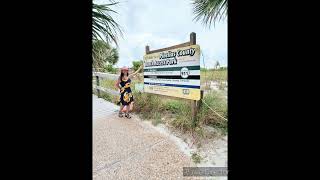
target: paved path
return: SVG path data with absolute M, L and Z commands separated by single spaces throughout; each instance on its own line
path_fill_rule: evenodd
M 141 121 L 140 119 L 133 115 L 132 119 L 122 118 L 117 118 L 117 111 L 119 107 L 111 103 L 93 96 L 93 179 L 97 180 L 104 179 L 110 179 L 114 180 L 119 179 L 137 179 L 141 180 L 158 179 L 184 179 L 182 173 L 183 167 L 191 166 L 192 163 L 188 157 L 165 135 L 157 131 L 149 125 Z

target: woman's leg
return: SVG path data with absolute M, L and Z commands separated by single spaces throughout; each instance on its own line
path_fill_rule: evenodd
M 122 111 L 125 106 L 124 107 L 121 103 L 120 108 L 120 112 L 122 112 Z
M 122 111 L 124 107 L 122 104 L 120 104 L 119 117 L 123 117 Z
M 128 107 L 128 105 L 124 105 L 123 110 L 122 108 L 122 112 L 124 112 L 125 113 Z
M 130 105 L 130 112 L 132 112 L 134 103 L 135 102 L 131 102 Z
M 131 102 L 128 106 L 127 104 L 126 110 L 126 114 L 124 115 L 128 118 L 132 118 L 131 117 L 129 113 L 130 107 Z

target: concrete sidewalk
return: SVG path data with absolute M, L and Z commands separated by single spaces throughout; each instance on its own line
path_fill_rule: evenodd
M 132 119 L 122 118 L 118 118 L 117 114 L 118 106 L 93 96 L 93 179 L 99 180 L 102 179 L 137 179 L 141 180 L 158 179 L 185 179 L 182 173 L 183 167 L 193 166 L 191 160 L 167 137 L 144 123 L 137 117 L 133 115 Z

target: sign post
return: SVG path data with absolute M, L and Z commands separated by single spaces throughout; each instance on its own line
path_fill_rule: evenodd
M 201 99 L 200 80 L 200 46 L 196 44 L 196 33 L 192 32 L 190 35 L 190 40 L 187 42 L 173 46 L 165 48 L 150 51 L 150 47 L 148 46 L 145 47 L 146 54 L 143 59 L 144 63 L 144 92 L 186 99 L 189 99 L 191 102 L 191 110 L 193 121 L 196 116 L 198 107 L 196 102 Z

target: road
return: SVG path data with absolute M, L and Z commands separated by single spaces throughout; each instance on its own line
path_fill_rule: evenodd
M 99 99 L 93 94 L 93 179 L 97 180 L 108 179 L 137 179 L 141 180 L 158 179 L 184 179 L 182 172 L 184 167 L 192 166 L 191 160 L 180 150 L 176 144 L 165 135 L 159 132 L 154 128 L 139 119 L 137 116 L 133 115 L 132 119 L 120 118 L 117 115 L 118 106 L 99 98 Z

